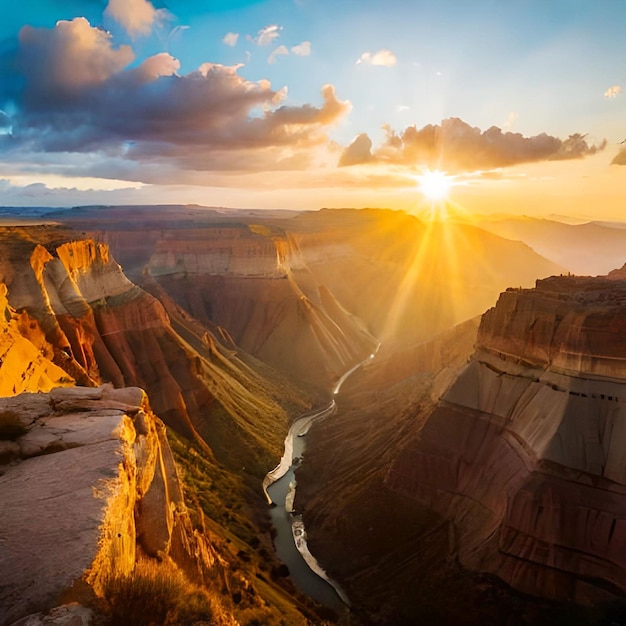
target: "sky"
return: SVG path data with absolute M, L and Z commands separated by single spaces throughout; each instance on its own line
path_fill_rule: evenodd
M 420 187 L 425 171 L 444 171 L 451 186 L 449 200 L 457 209 L 480 213 L 563 214 L 602 219 L 626 219 L 626 91 L 626 0 L 611 0 L 199 0 L 0 0 L 0 205 L 29 206 L 184 203 L 251 208 L 389 207 L 421 212 L 428 203 Z

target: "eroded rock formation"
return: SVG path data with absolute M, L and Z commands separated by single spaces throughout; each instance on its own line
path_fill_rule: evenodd
M 109 578 L 131 573 L 138 555 L 162 559 L 171 558 L 194 580 L 202 581 L 215 566 L 215 554 L 204 538 L 192 529 L 163 424 L 152 412 L 145 393 L 139 388 L 114 389 L 110 386 L 91 388 L 56 388 L 49 393 L 27 394 L 0 399 L 0 440 L 14 452 L 0 467 L 0 530 L 0 624 L 8 624 L 25 615 L 72 601 L 87 602 L 102 596 Z
M 387 477 L 387 484 L 454 524 L 454 549 L 463 567 L 496 574 L 517 589 L 534 595 L 591 604 L 617 597 L 626 592 L 626 383 L 626 282 L 601 278 L 554 277 L 539 282 L 533 290 L 508 290 L 482 318 L 476 351 L 468 365 L 430 415 L 418 438 L 400 452 Z
M 294 239 L 280 229 L 253 224 L 173 231 L 155 243 L 155 251 L 149 262 L 149 270 L 161 287 L 180 305 L 194 317 L 206 325 L 214 324 L 227 329 L 235 343 L 254 356 L 298 379 L 327 387 L 374 348 L 377 342 L 360 321 L 343 308 L 330 291 L 310 272 Z
M 132 385 L 146 389 L 158 414 L 182 435 L 197 440 L 207 453 L 232 467 L 245 468 L 262 476 L 280 455 L 282 439 L 288 427 L 289 412 L 307 409 L 309 398 L 271 370 L 267 377 L 232 341 L 226 333 L 216 334 L 199 324 L 168 300 L 166 309 L 160 301 L 128 280 L 109 252 L 108 246 L 91 240 L 72 240 L 67 233 L 57 234 L 51 243 L 27 245 L 15 231 L 11 236 L 28 249 L 9 257 L 3 272 L 8 285 L 8 299 L 16 314 L 5 307 L 7 314 L 14 317 L 13 326 L 25 339 L 20 342 L 42 352 L 60 369 L 54 371 L 55 378 L 90 386 L 109 380 L 117 387 Z M 12 394 L 27 389 L 46 389 L 45 380 L 38 386 L 24 386 L 8 377 L 1 384 L 10 385 Z M 12 369 L 21 378 L 28 364 L 13 364 Z

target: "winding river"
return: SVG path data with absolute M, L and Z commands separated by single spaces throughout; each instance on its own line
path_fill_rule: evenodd
M 276 535 L 274 540 L 277 557 L 289 568 L 291 578 L 296 586 L 320 604 L 339 610 L 350 605 L 348 598 L 339 585 L 327 576 L 323 569 L 309 551 L 306 540 L 306 532 L 300 515 L 293 511 L 296 484 L 294 472 L 296 467 L 302 462 L 306 445 L 305 436 L 313 423 L 333 414 L 337 408 L 333 398 L 326 406 L 304 414 L 293 423 L 285 439 L 284 453 L 278 465 L 267 474 L 263 482 L 263 489 L 268 503 L 273 505 L 270 512 Z M 338 381 L 333 389 L 334 397 L 338 394 L 344 382 L 358 369 L 365 364 L 372 361 L 380 348 L 380 343 L 375 352 L 346 372 Z

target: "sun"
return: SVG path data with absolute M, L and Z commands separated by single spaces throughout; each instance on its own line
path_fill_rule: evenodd
M 427 170 L 417 177 L 419 188 L 424 197 L 432 201 L 444 201 L 448 196 L 451 188 L 454 184 L 454 178 L 445 173 L 438 170 Z

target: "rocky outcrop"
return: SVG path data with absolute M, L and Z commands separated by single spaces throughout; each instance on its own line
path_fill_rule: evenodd
M 115 389 L 105 386 L 94 388 L 56 388 L 49 393 L 27 394 L 0 400 L 0 439 L 15 453 L 0 466 L 0 497 L 3 503 L 0 513 L 0 623 L 7 624 L 25 615 L 72 601 L 88 603 L 95 597 L 102 597 L 108 579 L 132 572 L 137 556 L 173 558 L 196 579 L 206 575 L 214 565 L 215 555 L 204 539 L 192 530 L 162 422 L 153 414 L 144 391 L 137 388 Z
M 47 391 L 56 386 L 74 385 L 74 379 L 63 369 L 49 360 L 54 357 L 54 351 L 51 345 L 47 343 L 37 324 L 30 324 L 27 315 L 18 315 L 8 302 L 6 285 L 0 283 L 0 348 L 0 396 L 12 396 L 27 391 Z
M 307 396 L 279 377 L 261 375 L 258 367 L 234 345 L 226 333 L 221 336 L 200 325 L 169 301 L 167 310 L 159 300 L 129 281 L 109 252 L 108 246 L 89 239 L 60 242 L 58 235 L 53 243 L 31 244 L 28 254 L 12 257 L 4 270 L 8 285 L 8 300 L 16 311 L 14 325 L 21 336 L 20 345 L 34 345 L 58 367 L 56 378 L 89 386 L 111 381 L 116 387 L 137 386 L 146 389 L 158 414 L 183 436 L 197 440 L 206 453 L 233 467 L 244 467 L 262 477 L 280 455 L 281 444 L 290 419 L 285 406 L 307 409 Z M 11 392 L 45 389 L 45 382 L 29 387 L 12 380 L 24 377 L 23 370 L 29 371 L 28 362 L 12 363 L 13 376 L 7 376 L 0 385 L 10 385 Z
M 437 405 L 416 440 L 402 450 L 387 476 L 387 484 L 454 524 L 456 554 L 464 567 L 495 574 L 519 590 L 544 597 L 593 604 L 626 592 L 626 463 L 623 452 L 626 441 L 626 282 L 599 278 L 555 277 L 539 282 L 534 290 L 510 290 L 502 294 L 496 306 L 483 315 L 473 358 Z

